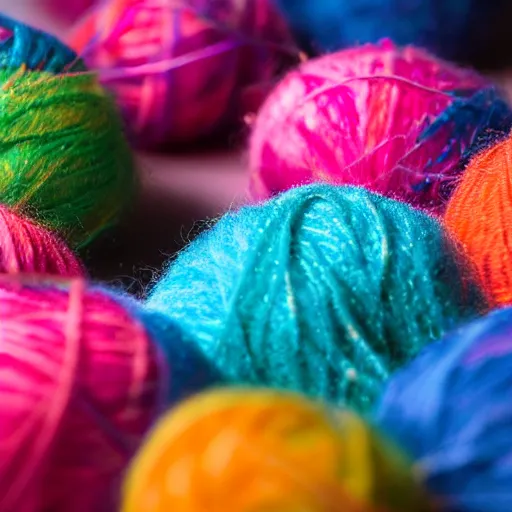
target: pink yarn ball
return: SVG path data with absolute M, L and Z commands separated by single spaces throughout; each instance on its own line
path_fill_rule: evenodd
M 435 212 L 444 201 L 439 194 L 439 184 L 443 181 L 434 178 L 455 172 L 463 153 L 474 140 L 478 126 L 466 126 L 464 119 L 461 133 L 445 125 L 431 137 L 421 140 L 420 136 L 440 114 L 453 105 L 459 94 L 464 101 L 489 83 L 474 72 L 456 67 L 413 47 L 397 48 L 388 40 L 376 45 L 367 45 L 339 52 L 306 62 L 286 76 L 269 96 L 257 116 L 250 143 L 251 195 L 258 201 L 294 186 L 317 181 L 364 186 L 377 192 L 402 199 Z M 416 189 L 430 180 L 436 183 L 420 194 Z
M 65 244 L 49 231 L 16 214 L 4 205 L 0 205 L 0 273 L 31 273 L 48 274 L 66 277 L 78 277 L 84 274 L 82 266 L 72 252 Z
M 66 282 L 23 281 L 20 277 L 2 276 L 0 283 L 0 511 L 5 512 L 111 512 L 115 510 L 123 471 L 155 416 L 160 397 L 161 376 L 157 357 L 142 325 L 131 317 L 120 303 L 99 289 L 88 289 L 83 281 L 78 279 Z
M 170 144 L 195 141 L 207 136 L 211 136 L 240 122 L 244 114 L 244 95 L 246 89 L 260 84 L 264 90 L 280 69 L 283 63 L 298 55 L 291 42 L 291 37 L 283 20 L 271 0 L 177 0 L 170 2 L 151 0 L 111 0 L 102 4 L 81 22 L 71 38 L 70 44 L 80 55 L 91 69 L 98 69 L 103 83 L 113 91 L 124 114 L 137 146 L 145 148 L 156 148 Z

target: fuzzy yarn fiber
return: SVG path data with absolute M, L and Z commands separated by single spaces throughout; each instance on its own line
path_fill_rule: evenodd
M 352 413 L 331 411 L 302 397 L 271 390 L 223 389 L 197 396 L 168 413 L 160 422 L 134 461 L 125 485 L 123 512 L 204 512 L 246 512 L 258 510 L 326 512 L 337 510 L 355 512 L 428 510 L 425 498 L 413 478 L 409 461 L 375 431 Z
M 78 277 L 83 275 L 84 271 L 82 266 L 68 247 L 49 231 L 36 225 L 29 220 L 14 213 L 7 207 L 0 205 L 0 273 L 50 274 L 66 277 Z
M 510 400 L 512 389 L 512 309 L 506 308 L 492 313 L 454 332 L 439 342 L 431 345 L 414 361 L 391 379 L 379 407 L 379 423 L 417 459 L 417 466 L 430 490 L 439 497 L 441 509 L 450 512 L 508 512 L 512 501 L 512 470 L 510 462 L 512 454 L 512 406 Z
M 181 340 L 179 330 L 159 314 L 145 312 L 139 303 L 106 289 L 90 286 L 81 279 L 61 280 L 34 277 L 0 276 L 0 457 L 0 511 L 5 512 L 111 512 L 118 509 L 119 492 L 123 473 L 147 431 L 164 407 L 204 387 L 205 365 Z
M 388 0 L 277 0 L 277 3 L 289 21 L 297 36 L 305 47 L 313 52 L 329 52 L 363 43 L 374 43 L 385 37 L 390 37 L 400 44 L 415 44 L 447 59 L 466 62 L 472 60 L 475 47 L 485 46 L 490 37 L 489 28 L 496 25 L 500 17 L 510 13 L 508 0 L 422 0 L 416 1 Z
M 366 45 L 308 61 L 287 75 L 270 95 L 256 118 L 250 145 L 251 193 L 255 199 L 265 198 L 294 186 L 316 181 L 359 185 L 437 213 L 443 210 L 467 161 L 482 144 L 482 139 L 498 139 L 507 135 L 512 125 L 512 112 L 497 90 L 473 71 L 458 68 L 414 47 L 398 48 L 388 40 L 376 45 Z
M 285 63 L 296 61 L 298 55 L 286 26 L 271 0 L 224 0 L 213 2 L 202 0 L 184 0 L 170 3 L 156 0 L 111 0 L 101 4 L 80 22 L 71 38 L 71 44 L 80 54 L 91 68 L 98 70 L 102 81 L 115 95 L 133 135 L 133 143 L 144 148 L 161 148 L 168 145 L 187 143 L 216 135 L 241 123 L 247 103 L 252 108 L 258 108 L 253 99 L 265 97 L 258 90 L 267 91 L 273 78 Z
M 510 186 L 512 175 L 512 134 L 504 140 L 483 150 L 471 161 L 458 187 L 448 205 L 445 217 L 446 226 L 456 239 L 460 240 L 480 272 L 482 283 L 497 304 L 506 305 L 512 304 L 512 248 L 511 244 L 512 222 L 512 193 Z
M 446 330 L 479 313 L 486 305 L 463 257 L 448 239 L 436 220 L 405 205 L 359 188 L 313 185 L 294 189 L 267 203 L 227 214 L 211 229 L 190 245 L 168 269 L 151 293 L 147 306 L 173 319 L 184 331 L 184 337 L 199 348 L 208 360 L 230 381 L 283 387 L 351 406 L 363 411 L 371 407 L 388 375 L 416 355 L 419 350 Z
M 0 165 L 2 169 L 0 176 L 0 201 L 58 231 L 74 246 L 84 245 L 101 231 L 115 222 L 126 204 L 132 198 L 134 185 L 134 167 L 131 152 L 124 137 L 120 118 L 111 99 L 98 83 L 95 75 L 87 72 L 58 75 L 21 69 L 0 69 Z

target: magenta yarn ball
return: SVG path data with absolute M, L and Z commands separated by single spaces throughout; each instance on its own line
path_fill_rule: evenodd
M 153 0 L 111 0 L 101 4 L 80 22 L 73 33 L 70 43 L 90 68 L 98 70 L 103 84 L 113 92 L 124 114 L 136 146 L 149 149 L 212 137 L 242 122 L 247 102 L 254 108 L 252 99 L 258 96 L 253 89 L 268 90 L 268 85 L 287 62 L 296 61 L 298 56 L 286 24 L 271 0 L 188 0 L 169 2 L 157 2 Z M 252 98 L 246 101 L 246 93 Z
M 29 274 L 46 274 L 67 277 L 79 277 L 84 275 L 84 270 L 81 264 L 71 250 L 55 235 L 46 229 L 37 225 L 28 219 L 16 213 L 4 205 L 0 205 L 0 275 L 5 273 L 12 274 L 22 273 Z
M 100 289 L 88 287 L 82 279 L 52 281 L 23 278 L 19 276 L 0 276 L 0 511 L 5 512 L 111 512 L 117 509 L 120 486 L 125 468 L 159 412 L 165 381 L 165 369 L 142 324 L 131 316 L 124 305 Z
M 295 186 L 317 181 L 364 186 L 374 191 L 406 201 L 434 212 L 443 207 L 458 175 L 462 157 L 495 120 L 491 118 L 496 101 L 505 112 L 495 116 L 503 124 L 509 122 L 510 112 L 493 87 L 477 73 L 442 61 L 422 50 L 411 47 L 398 48 L 389 40 L 376 45 L 370 44 L 324 56 L 304 63 L 286 75 L 266 100 L 255 120 L 250 143 L 251 194 L 254 199 L 263 199 Z

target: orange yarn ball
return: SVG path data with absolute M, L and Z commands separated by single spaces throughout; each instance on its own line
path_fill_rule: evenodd
M 460 241 L 479 271 L 483 285 L 489 296 L 499 305 L 512 305 L 512 189 L 511 185 L 512 175 L 512 133 L 508 138 L 477 155 L 469 165 L 448 205 L 445 216 L 445 224 L 454 237 Z
M 299 512 L 361 512 L 422 511 L 427 510 L 421 489 L 416 485 L 407 460 L 399 454 L 358 417 L 350 413 L 332 411 L 301 396 L 272 390 L 225 389 L 206 392 L 183 404 L 165 417 L 135 460 L 125 486 L 123 512 L 255 512 L 260 511 Z

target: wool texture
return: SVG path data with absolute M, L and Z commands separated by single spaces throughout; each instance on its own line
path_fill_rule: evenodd
M 84 275 L 84 270 L 81 264 L 69 248 L 53 234 L 47 230 L 36 225 L 29 220 L 14 213 L 7 207 L 0 205 L 0 273 L 48 274 L 66 277 L 78 277 Z
M 288 63 L 296 63 L 298 54 L 286 25 L 271 0 L 224 0 L 213 2 L 201 0 L 185 0 L 171 3 L 152 0 L 111 0 L 101 4 L 79 23 L 70 39 L 70 43 L 92 69 L 97 69 L 103 82 L 115 95 L 131 131 L 133 144 L 145 149 L 164 148 L 170 145 L 189 143 L 217 136 L 234 127 L 239 128 L 247 108 L 258 108 L 255 98 L 261 101 L 275 76 Z
M 510 238 L 512 217 L 512 193 L 510 186 L 512 171 L 512 134 L 506 139 L 481 151 L 470 163 L 448 206 L 444 220 L 449 231 L 465 248 L 480 273 L 482 282 L 488 293 L 496 303 L 503 305 L 512 304 L 512 250 Z
M 472 71 L 456 67 L 414 47 L 399 48 L 388 40 L 376 45 L 367 45 L 331 54 L 306 62 L 286 76 L 269 96 L 256 118 L 250 143 L 251 195 L 256 199 L 266 198 L 294 186 L 318 181 L 361 186 L 436 213 L 442 213 L 468 160 L 489 140 L 504 138 L 512 128 L 512 112 L 499 91 L 485 79 Z
M 303 397 L 272 390 L 252 390 L 231 388 L 214 391 L 197 396 L 168 413 L 158 424 L 134 461 L 124 487 L 123 512 L 168 512 L 246 512 L 258 510 L 329 512 L 336 510 L 355 512 L 429 510 L 424 494 L 414 480 L 410 462 L 385 439 L 356 415 L 345 411 L 331 411 L 322 405 L 310 402 Z
M 114 223 L 133 196 L 135 181 L 134 165 L 131 151 L 124 136 L 121 119 L 111 98 L 99 84 L 95 74 L 87 72 L 56 75 L 41 71 L 31 71 L 21 68 L 0 70 L 0 163 L 2 170 L 0 177 L 0 201 L 23 213 L 58 232 L 73 246 L 79 247 L 89 242 L 100 232 Z
M 511 472 L 512 440 L 510 434 L 512 426 L 512 406 L 510 400 L 512 389 L 512 308 L 505 308 L 491 313 L 487 316 L 459 329 L 438 342 L 427 347 L 419 357 L 392 378 L 388 385 L 378 409 L 379 424 L 415 457 L 418 474 L 422 475 L 429 490 L 437 496 L 441 510 L 449 512 L 508 512 L 512 503 Z
M 19 276 L 0 276 L 0 440 L 0 454 L 3 462 L 0 468 L 0 511 L 5 512 L 38 512 L 46 509 L 55 512 L 111 512 L 118 509 L 120 485 L 126 467 L 150 427 L 164 408 L 204 387 L 205 365 L 181 340 L 179 329 L 160 315 L 144 311 L 141 304 L 114 291 L 89 285 L 83 279 L 65 279 Z
M 227 214 L 212 228 L 195 241 L 172 262 L 149 296 L 147 307 L 168 316 L 182 329 L 184 338 L 199 348 L 206 358 L 231 382 L 274 386 L 295 390 L 364 411 L 370 408 L 389 375 L 416 355 L 420 349 L 448 329 L 486 309 L 486 303 L 463 254 L 451 242 L 436 220 L 403 204 L 369 192 L 360 188 L 314 185 L 294 189 L 271 201 Z

